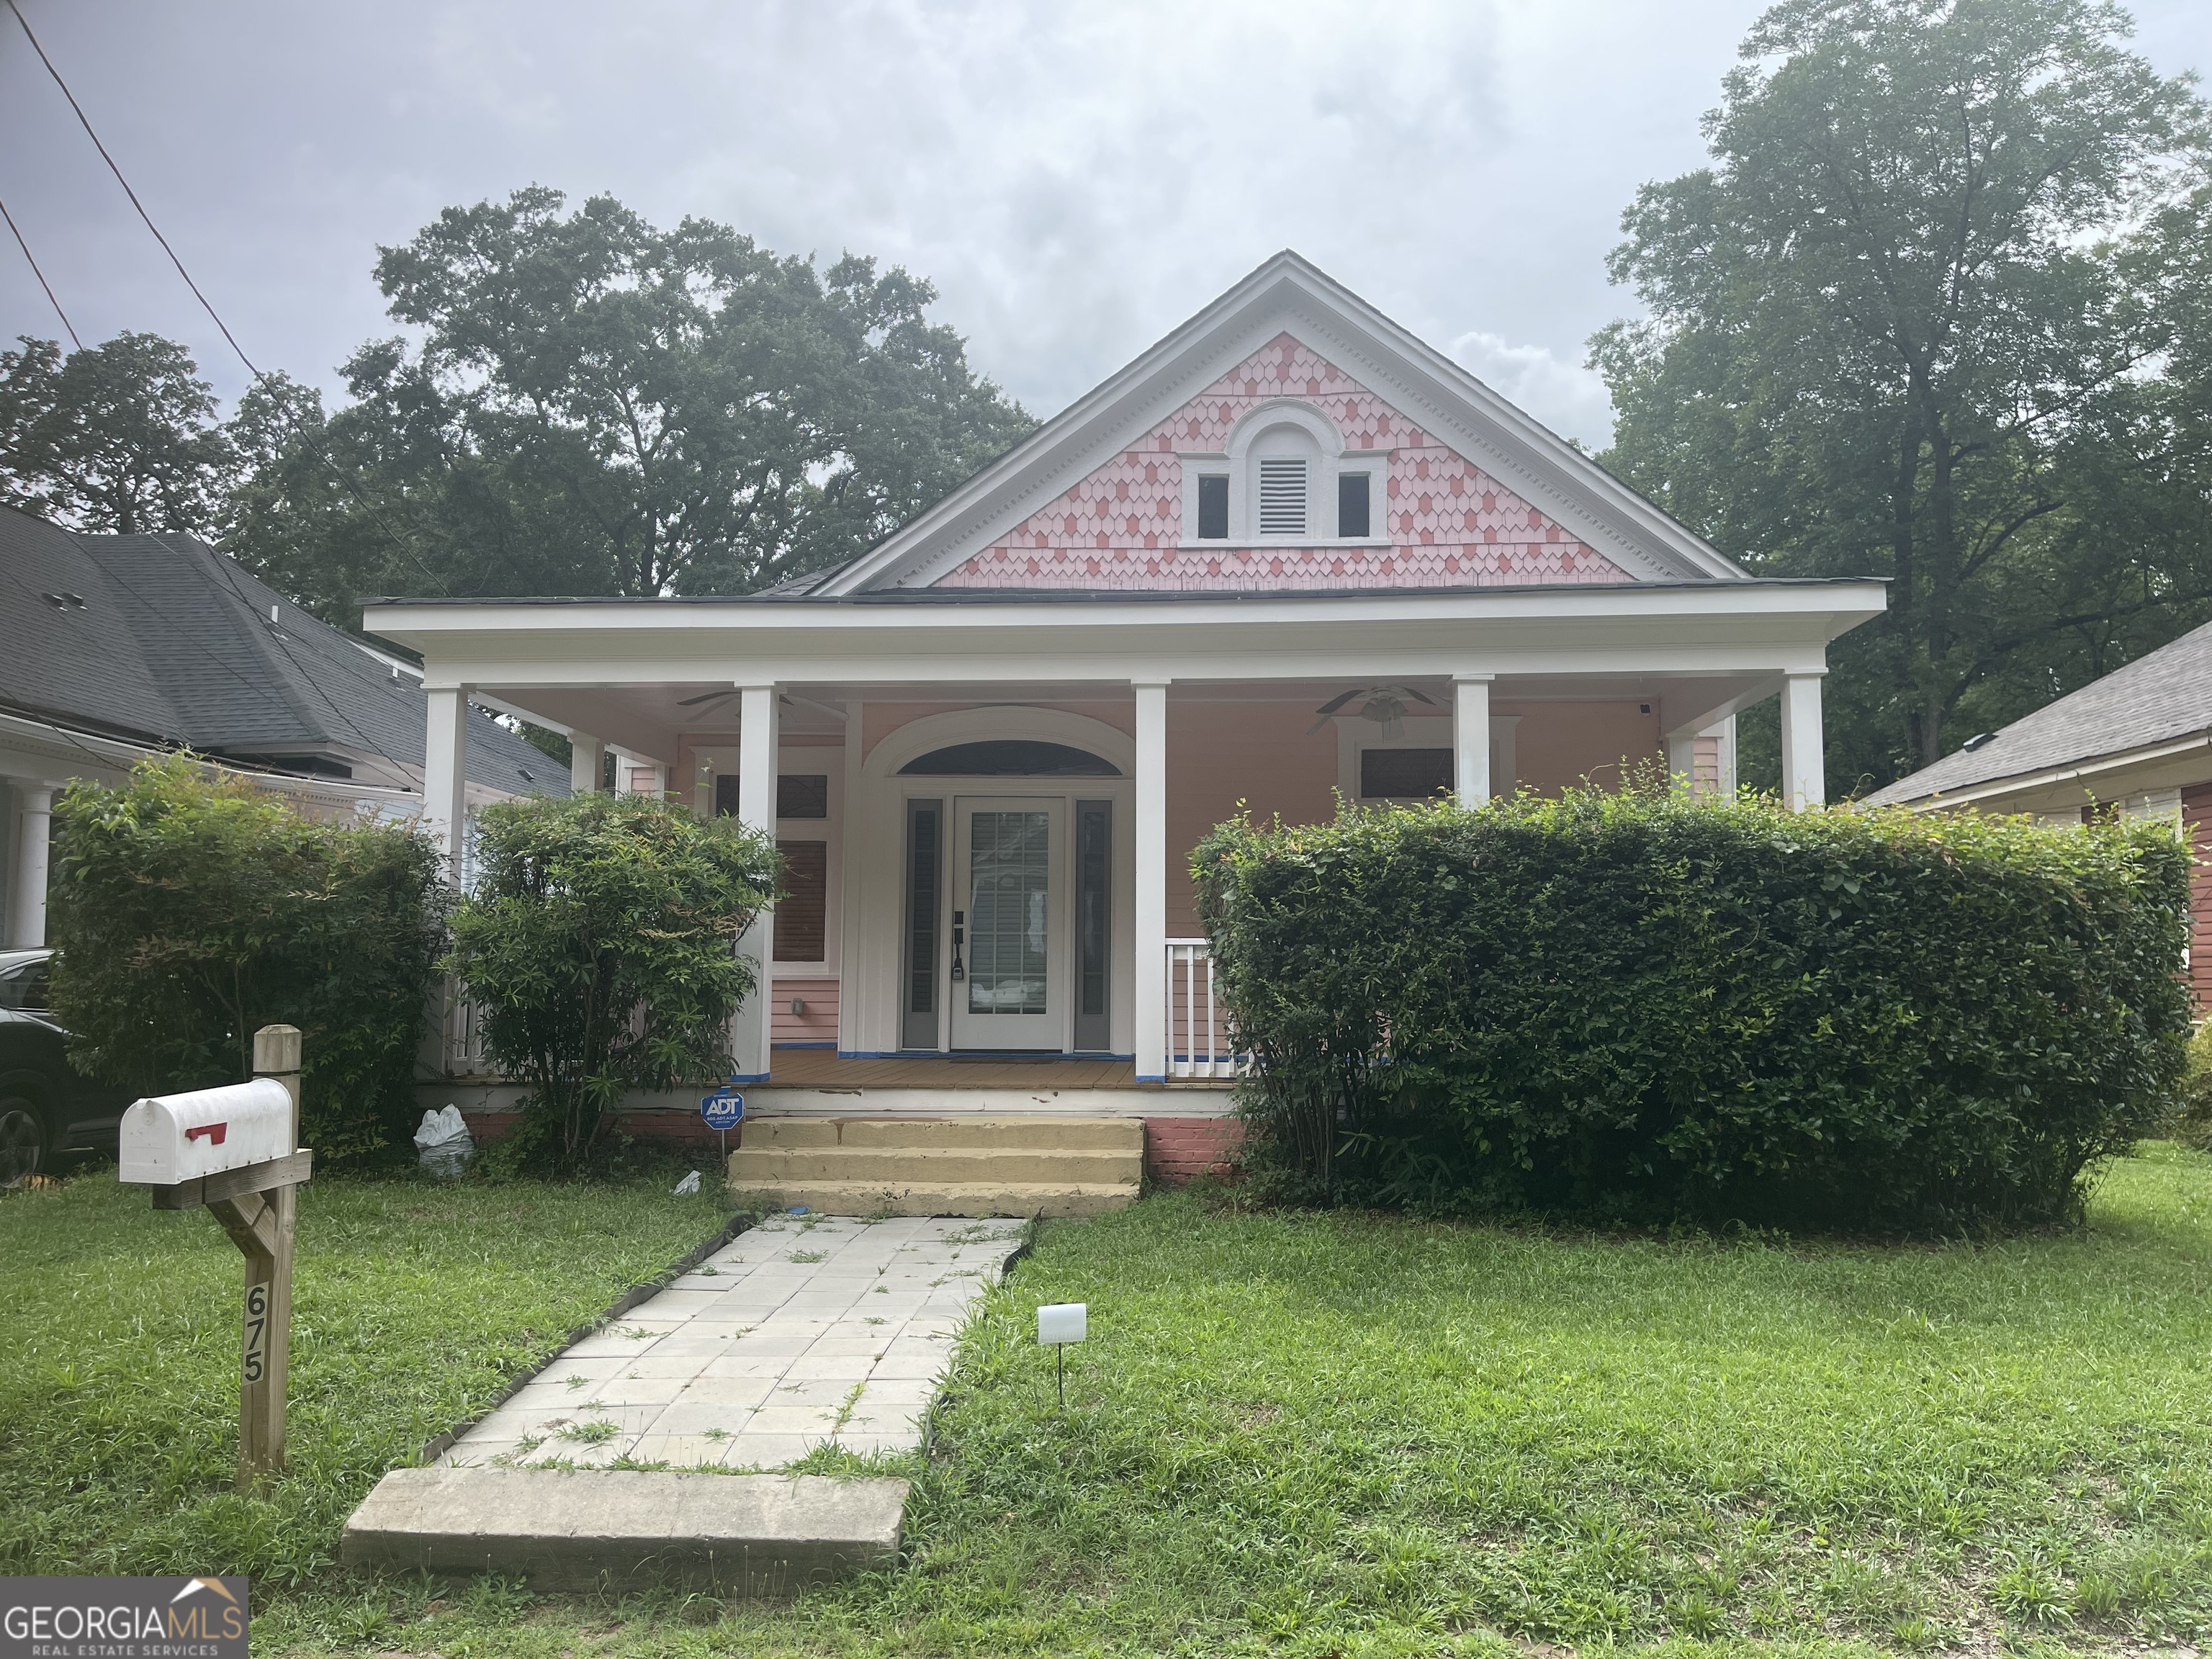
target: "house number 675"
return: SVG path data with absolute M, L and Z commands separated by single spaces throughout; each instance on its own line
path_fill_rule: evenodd
M 242 1378 L 246 1384 L 261 1382 L 266 1372 L 268 1352 L 268 1324 L 269 1286 L 264 1282 L 248 1285 L 246 1298 Z

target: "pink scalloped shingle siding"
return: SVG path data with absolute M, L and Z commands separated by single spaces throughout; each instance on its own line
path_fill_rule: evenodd
M 1279 336 L 1125 450 L 1003 538 L 939 579 L 936 586 L 968 587 L 1179 590 L 1377 588 L 1621 582 L 1632 577 L 1456 453 L 1442 445 L 1287 334 Z M 1181 548 L 1182 482 L 1176 451 L 1221 451 L 1235 422 L 1257 403 L 1285 396 L 1312 400 L 1337 424 L 1352 449 L 1392 448 L 1383 513 L 1389 547 Z

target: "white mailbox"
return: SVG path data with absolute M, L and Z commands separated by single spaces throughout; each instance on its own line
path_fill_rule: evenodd
M 121 1118 L 118 1180 L 123 1183 L 169 1186 L 285 1157 L 294 1152 L 290 1097 L 283 1084 L 264 1077 L 246 1083 L 138 1100 Z

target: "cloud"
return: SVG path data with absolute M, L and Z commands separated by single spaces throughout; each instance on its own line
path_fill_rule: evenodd
M 1593 450 L 1603 448 L 1612 438 L 1613 410 L 1601 378 L 1578 361 L 1565 361 L 1547 346 L 1513 343 L 1493 331 L 1471 331 L 1450 342 L 1450 355 L 1494 390 L 1560 435 L 1578 440 Z
M 335 393 L 336 368 L 362 339 L 394 331 L 368 274 L 377 244 L 403 241 L 441 210 L 538 181 L 580 196 L 608 190 L 661 224 L 693 214 L 728 222 L 780 252 L 878 254 L 938 283 L 938 317 L 969 336 L 973 360 L 1041 416 L 1053 413 L 1151 344 L 1280 246 L 1295 248 L 1565 434 L 1602 444 L 1610 423 L 1595 378 L 1578 367 L 1587 336 L 1633 304 L 1606 282 L 1602 258 L 1637 185 L 1699 164 L 1697 123 L 1764 0 L 390 0 L 380 6 L 318 7 L 246 0 L 150 8 L 121 0 L 21 0 L 135 184 L 251 352 Z M 226 396 L 244 380 L 27 52 L 0 53 L 0 189 L 88 339 L 149 328 L 188 342 Z M 2212 58 L 2212 10 L 2197 0 L 2142 0 L 2142 43 L 2167 70 Z M 0 339 L 58 327 L 13 248 L 0 241 Z

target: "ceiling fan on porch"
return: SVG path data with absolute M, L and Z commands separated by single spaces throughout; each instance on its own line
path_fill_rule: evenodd
M 1365 699 L 1358 712 L 1360 717 L 1380 726 L 1383 738 L 1395 738 L 1402 733 L 1407 699 L 1431 707 L 1437 707 L 1436 700 L 1413 687 L 1402 684 L 1376 685 L 1345 691 L 1320 706 L 1316 711 L 1319 718 L 1307 733 L 1310 737 L 1324 728 L 1331 718 L 1356 700 Z
M 732 687 L 681 700 L 676 706 L 687 708 L 696 706 L 702 716 L 715 712 L 721 704 L 741 695 L 738 688 Z M 842 711 L 809 699 L 796 697 L 787 693 L 778 693 L 778 702 L 783 707 L 803 707 L 842 721 L 845 716 Z

